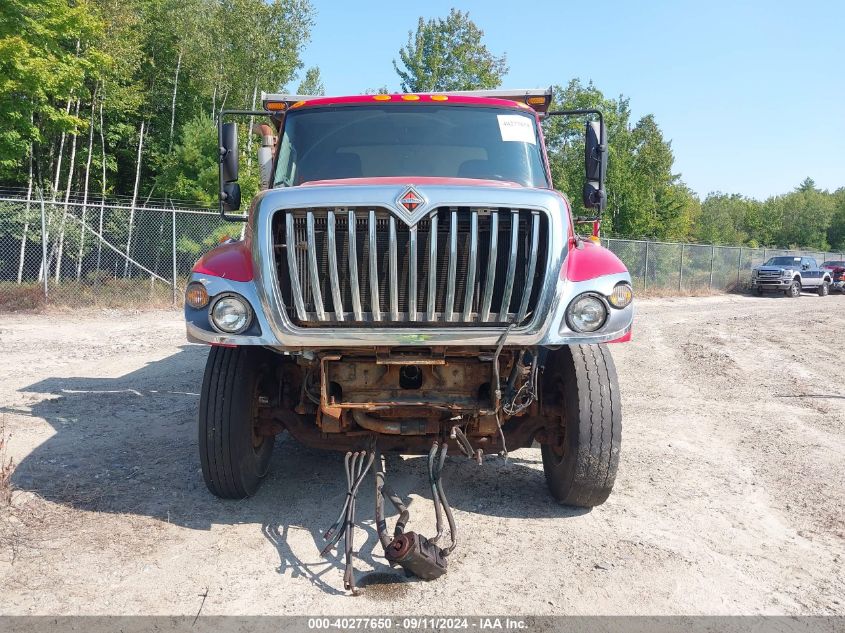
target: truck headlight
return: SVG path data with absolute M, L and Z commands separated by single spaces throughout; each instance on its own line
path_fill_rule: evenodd
M 222 295 L 214 301 L 209 310 L 210 321 L 215 330 L 228 334 L 238 334 L 246 330 L 251 324 L 253 317 L 252 309 L 246 299 L 236 294 L 232 293 Z
M 633 291 L 631 285 L 625 282 L 621 282 L 615 286 L 612 292 L 608 297 L 609 303 L 615 308 L 622 309 L 628 306 L 631 302 L 633 298 Z
M 601 328 L 605 323 L 607 319 L 608 313 L 605 303 L 599 296 L 591 293 L 586 293 L 574 298 L 566 310 L 566 319 L 569 326 L 573 331 L 580 332 L 593 332 Z
M 792 275 L 791 271 L 787 270 L 782 270 L 781 272 L 781 276 L 784 277 L 789 277 Z

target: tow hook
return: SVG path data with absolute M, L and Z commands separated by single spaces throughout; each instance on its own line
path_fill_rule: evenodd
M 434 580 L 447 572 L 447 559 L 444 555 L 443 550 L 424 537 L 414 532 L 407 532 L 394 539 L 385 550 L 386 559 L 392 564 L 396 564 L 423 580 Z

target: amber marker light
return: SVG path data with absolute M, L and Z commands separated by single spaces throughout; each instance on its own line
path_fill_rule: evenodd
M 433 101 L 446 101 L 448 100 L 448 96 L 444 95 L 433 95 L 429 98 Z
M 267 102 L 267 109 L 270 111 L 282 111 L 286 109 L 286 102 Z
M 389 101 L 391 98 L 391 96 L 386 94 L 377 94 L 373 96 L 373 99 L 377 101 Z
M 418 95 L 410 94 L 405 94 L 400 97 L 404 100 L 409 101 L 415 101 L 419 100 L 420 97 Z
M 204 308 L 208 303 L 209 297 L 205 287 L 202 283 L 196 282 L 191 282 L 186 289 L 185 299 L 186 303 L 193 308 L 198 309 Z

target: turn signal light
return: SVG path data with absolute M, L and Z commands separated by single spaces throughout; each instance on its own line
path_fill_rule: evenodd
M 209 303 L 209 296 L 205 287 L 202 283 L 196 282 L 191 282 L 186 289 L 185 299 L 186 303 L 193 308 L 198 309 L 204 308 Z
M 621 309 L 627 307 L 631 302 L 633 298 L 633 291 L 631 286 L 626 283 L 619 283 L 614 288 L 612 292 L 608 297 L 608 301 L 614 308 Z
M 283 100 L 278 102 L 269 102 L 265 105 L 269 111 L 281 111 L 286 109 L 286 104 Z

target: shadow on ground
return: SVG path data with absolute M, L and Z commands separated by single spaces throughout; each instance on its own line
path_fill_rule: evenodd
M 302 575 L 331 594 L 338 590 L 322 581 L 321 575 L 340 560 L 331 558 L 319 566 L 302 564 L 286 544 L 289 530 L 308 530 L 317 548 L 323 542 L 321 532 L 336 519 L 345 493 L 342 453 L 307 448 L 285 436 L 278 437 L 270 474 L 255 497 L 241 501 L 221 501 L 207 492 L 201 475 L 196 443 L 196 418 L 207 347 L 184 346 L 175 354 L 118 378 L 81 377 L 44 379 L 21 390 L 47 396 L 32 406 L 31 415 L 48 421 L 56 433 L 29 454 L 16 468 L 12 482 L 18 489 L 31 491 L 50 501 L 83 510 L 148 516 L 187 528 L 205 530 L 216 524 L 260 524 L 264 535 L 279 551 L 281 574 Z M 444 470 L 444 485 L 455 510 L 504 517 L 569 517 L 585 511 L 561 506 L 548 495 L 537 451 L 507 461 L 492 456 L 482 467 L 462 457 L 451 457 Z M 424 458 L 387 456 L 390 485 L 408 500 L 410 493 L 430 500 Z M 359 556 L 375 565 L 377 571 L 368 582 L 373 585 L 400 580 L 392 571 L 371 559 L 378 539 L 370 526 L 358 529 Z M 373 502 L 372 477 L 368 478 L 358 500 L 359 517 L 371 520 Z M 23 416 L 26 412 L 7 409 L 0 410 Z

